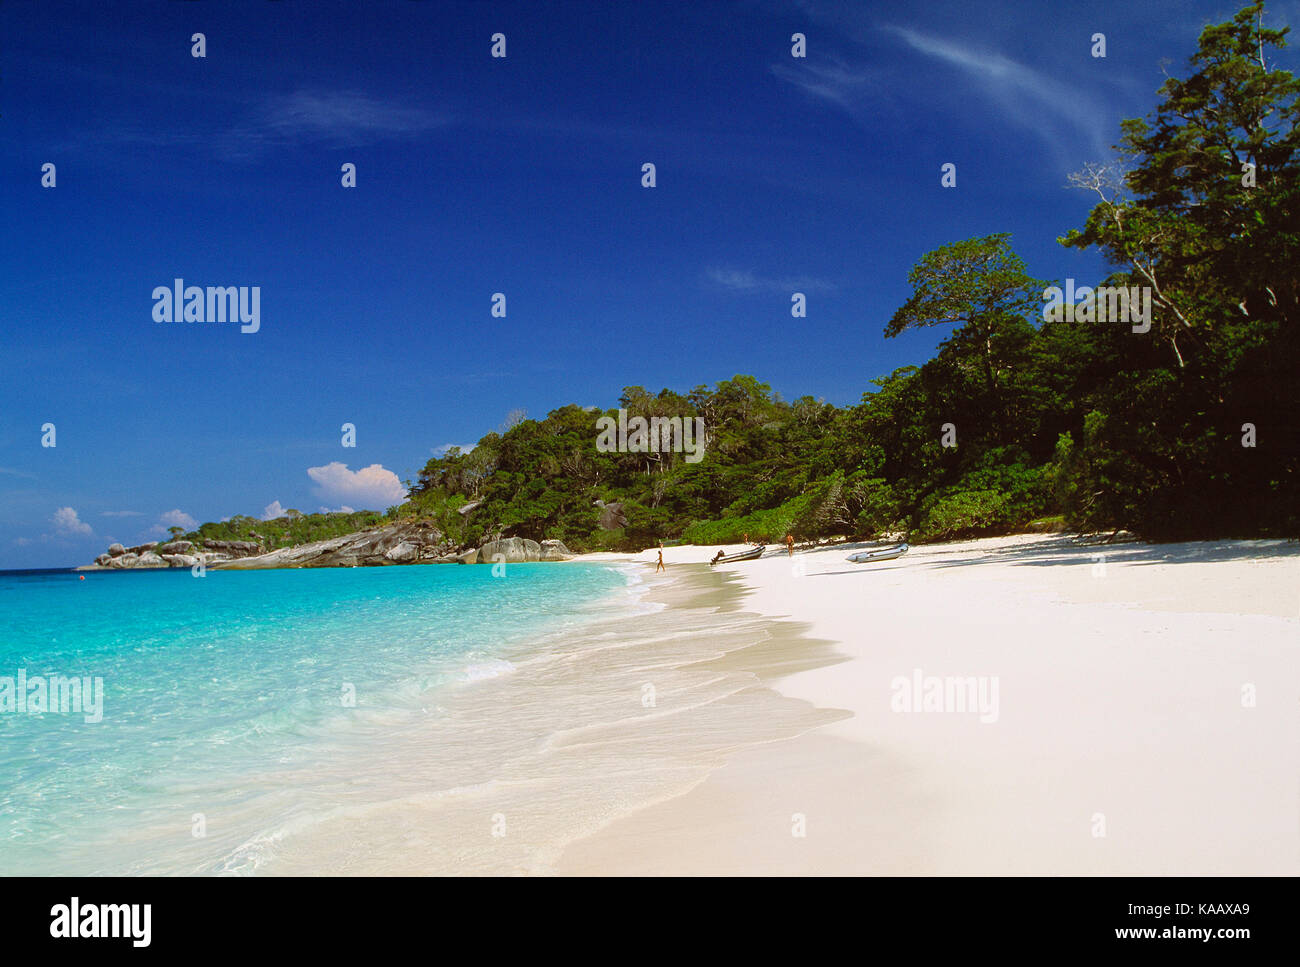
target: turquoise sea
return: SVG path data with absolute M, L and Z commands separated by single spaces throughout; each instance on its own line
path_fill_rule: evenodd
M 203 874 L 256 872 L 268 843 L 344 801 L 365 804 L 400 790 L 402 765 L 437 744 L 440 699 L 451 690 L 513 673 L 517 662 L 567 633 L 628 606 L 630 574 L 611 566 L 578 563 L 510 565 L 500 578 L 487 565 L 209 572 L 199 579 L 187 571 L 88 572 L 0 573 L 0 874 Z M 79 713 L 25 711 L 3 703 L 7 678 L 12 700 L 20 671 L 29 680 L 56 675 L 103 680 L 102 720 L 90 723 Z M 490 773 L 466 748 L 462 760 Z

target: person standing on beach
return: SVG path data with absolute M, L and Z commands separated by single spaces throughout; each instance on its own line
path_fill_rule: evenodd
M 655 574 L 661 571 L 666 571 L 666 570 L 663 558 L 662 542 L 658 554 L 658 561 Z
M 791 534 L 787 533 L 785 540 L 788 550 L 789 556 L 793 556 L 793 546 L 794 540 Z
M 747 545 L 750 543 L 749 536 L 746 531 L 743 535 L 742 542 Z

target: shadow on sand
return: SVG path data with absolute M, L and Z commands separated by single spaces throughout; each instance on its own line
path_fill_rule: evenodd
M 1158 544 L 1135 542 L 1108 544 L 1101 541 L 1085 541 L 1073 536 L 1059 535 L 1030 543 L 1000 548 L 961 548 L 954 543 L 951 557 L 933 559 L 943 552 L 944 544 L 913 545 L 910 554 L 899 560 L 880 564 L 909 565 L 915 568 L 942 568 L 1002 564 L 1025 566 L 1077 565 L 1092 562 L 1097 555 L 1103 555 L 1110 562 L 1138 565 L 1300 559 L 1300 541 L 1279 539 L 1250 541 L 1244 540 Z M 850 553 L 891 544 L 846 543 L 819 547 L 799 552 L 803 554 Z M 821 572 L 819 576 L 884 569 L 869 563 L 845 570 Z M 915 555 L 919 550 L 924 555 L 918 559 Z

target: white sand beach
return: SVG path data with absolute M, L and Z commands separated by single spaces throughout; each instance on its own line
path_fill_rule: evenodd
M 711 579 L 700 576 L 715 548 L 667 547 L 668 577 L 737 586 L 742 612 L 779 620 L 789 634 L 770 636 L 760 647 L 702 655 L 691 668 L 750 674 L 760 686 L 808 708 L 802 735 L 713 743 L 713 764 L 689 790 L 608 821 L 565 845 L 549 869 L 567 874 L 1300 874 L 1300 545 L 1281 541 L 1084 545 L 1062 535 L 1033 535 L 915 547 L 899 561 L 862 566 L 845 562 L 853 544 L 787 553 L 772 547 L 760 561 L 719 566 Z M 952 689 L 945 706 L 937 686 L 973 684 L 984 707 L 962 710 Z M 917 710 L 901 710 L 918 684 Z M 635 556 L 652 569 L 656 552 Z M 697 738 L 678 730 L 683 745 Z

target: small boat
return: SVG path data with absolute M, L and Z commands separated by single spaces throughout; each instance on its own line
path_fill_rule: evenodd
M 710 561 L 710 565 L 730 563 L 757 559 L 761 557 L 765 549 L 765 545 L 759 545 L 748 550 L 714 559 Z
M 901 543 L 896 546 L 861 552 L 850 555 L 847 560 L 853 563 L 869 563 L 893 560 L 900 557 L 908 551 L 909 547 L 908 543 Z

